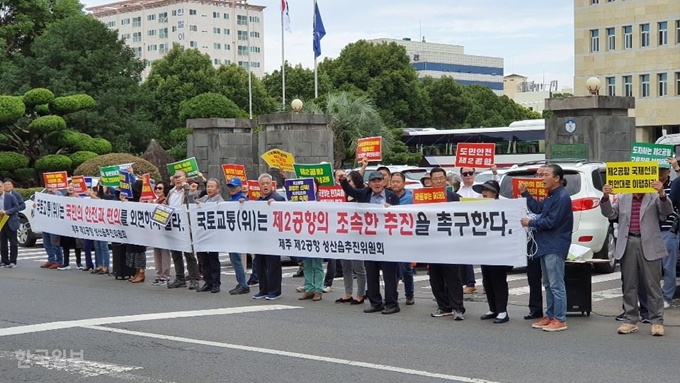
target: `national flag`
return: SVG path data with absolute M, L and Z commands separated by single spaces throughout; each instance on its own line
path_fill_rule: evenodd
M 290 24 L 289 8 L 288 1 L 286 0 L 282 0 L 281 8 L 282 10 L 282 19 L 284 23 L 284 26 L 287 31 L 292 32 L 292 30 Z
M 313 48 L 315 55 L 315 59 L 321 55 L 321 39 L 326 35 L 326 31 L 324 27 L 317 3 L 315 2 L 315 15 L 313 29 Z

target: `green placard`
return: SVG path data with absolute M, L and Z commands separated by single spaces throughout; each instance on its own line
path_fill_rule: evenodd
M 190 158 L 176 162 L 167 164 L 167 168 L 170 175 L 174 175 L 176 171 L 180 170 L 185 171 L 188 177 L 194 177 L 198 175 L 199 171 L 197 163 L 195 157 Z
M 551 159 L 589 159 L 589 148 L 588 144 L 551 144 Z
M 119 173 L 121 169 L 128 169 L 134 164 L 123 164 L 121 165 L 115 165 L 103 167 L 100 168 L 100 173 L 101 177 L 100 182 L 103 186 L 108 187 L 120 187 Z
M 311 177 L 317 179 L 320 186 L 334 186 L 334 181 L 333 172 L 331 164 L 295 164 L 293 165 L 295 172 L 297 178 L 307 178 Z
M 658 162 L 660 168 L 671 168 L 667 158 L 674 156 L 674 147 L 670 145 L 666 145 L 646 143 L 636 143 L 638 142 L 632 144 L 631 155 L 631 162 L 647 162 L 651 161 Z

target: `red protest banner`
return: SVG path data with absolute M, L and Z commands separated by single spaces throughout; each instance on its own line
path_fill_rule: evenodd
M 368 137 L 366 138 L 362 138 L 357 140 L 357 162 L 359 162 L 365 157 L 370 161 L 382 161 L 382 137 Z
M 457 143 L 456 162 L 456 167 L 489 167 L 495 163 L 495 143 Z
M 260 197 L 261 194 L 258 180 L 248 180 L 246 184 L 247 185 L 248 193 L 248 199 L 251 201 L 255 200 Z M 272 180 L 272 188 L 275 192 L 276 190 L 276 182 Z
M 244 185 L 248 180 L 247 179 L 245 167 L 244 165 L 234 164 L 222 164 L 222 169 L 227 183 L 233 178 L 240 178 Z
M 446 188 L 421 188 L 413 190 L 413 204 L 434 203 L 445 202 L 447 201 L 446 194 Z
M 68 184 L 68 176 L 66 171 L 59 172 L 51 172 L 43 173 L 43 177 L 45 188 L 62 189 L 67 188 Z
M 84 176 L 73 176 L 71 179 L 71 183 L 73 186 L 74 191 L 76 194 L 80 194 L 88 192 L 87 191 L 87 185 Z
M 141 196 L 140 200 L 143 201 L 152 201 L 156 199 L 156 196 L 151 186 L 150 174 L 146 174 L 142 175 L 142 179 L 143 183 Z
M 513 197 L 516 198 L 520 197 L 519 186 L 520 182 L 525 184 L 530 195 L 531 195 L 536 199 L 540 201 L 546 198 L 547 192 L 544 183 L 541 179 L 537 178 L 512 178 Z
M 340 184 L 335 186 L 320 186 L 318 189 L 317 200 L 323 202 L 346 202 L 346 197 L 344 192 Z

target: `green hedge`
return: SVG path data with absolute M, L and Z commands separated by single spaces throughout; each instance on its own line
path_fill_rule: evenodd
M 55 97 L 53 92 L 47 89 L 43 88 L 36 88 L 26 92 L 23 96 L 23 101 L 27 106 L 31 106 L 50 103 Z
M 54 98 L 49 104 L 52 111 L 57 113 L 64 114 L 75 112 L 80 110 L 87 109 L 94 107 L 96 103 L 94 99 L 90 95 L 80 94 L 78 95 L 66 96 Z
M 76 143 L 75 142 L 74 148 L 79 151 L 84 151 L 93 152 L 101 155 L 110 153 L 112 151 L 112 147 L 111 143 L 107 140 L 102 138 L 93 138 L 85 139 L 81 135 L 81 139 Z
M 203 93 L 181 103 L 179 112 L 181 120 L 203 118 L 248 118 L 247 113 L 239 108 L 232 100 L 223 95 L 215 93 Z
M 34 110 L 38 115 L 43 116 L 49 115 L 51 112 L 48 104 L 42 104 L 40 105 L 36 105 L 34 108 Z
M 139 175 L 149 173 L 153 179 L 157 180 L 161 179 L 160 173 L 157 167 L 142 158 L 126 153 L 112 153 L 104 155 L 100 155 L 85 162 L 76 168 L 73 173 L 74 175 L 95 176 L 100 176 L 100 167 L 132 163 L 135 174 Z
M 89 160 L 98 156 L 98 154 L 94 152 L 88 151 L 78 151 L 68 156 L 71 158 L 72 162 L 72 167 L 77 167 L 88 160 Z
M 32 133 L 39 134 L 46 134 L 66 129 L 66 123 L 64 119 L 59 116 L 51 115 L 49 116 L 45 116 L 39 117 L 34 120 L 29 124 L 28 128 Z
M 36 161 L 34 165 L 35 169 L 42 172 L 61 171 L 67 171 L 71 169 L 72 165 L 72 160 L 68 156 L 62 155 L 51 154 L 40 158 Z
M 5 171 L 14 171 L 14 170 L 27 167 L 29 163 L 29 158 L 22 154 L 14 152 L 0 152 L 0 170 Z
M 36 193 L 40 192 L 45 188 L 41 187 L 35 187 L 33 188 L 15 188 L 14 190 L 18 192 L 22 197 L 25 200 L 27 200 Z
M 24 103 L 21 97 L 9 96 L 0 96 L 0 123 L 12 123 L 17 121 L 25 114 L 26 108 Z

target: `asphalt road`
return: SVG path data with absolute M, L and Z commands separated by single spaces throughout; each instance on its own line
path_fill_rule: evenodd
M 640 325 L 640 333 L 623 336 L 615 334 L 618 323 L 611 318 L 620 311 L 620 297 L 612 296 L 619 283 L 614 275 L 594 282 L 594 313 L 591 317 L 569 316 L 567 331 L 553 334 L 532 329 L 522 317 L 526 312 L 526 295 L 520 294 L 526 285 L 523 273 L 512 274 L 510 322 L 498 326 L 478 319 L 487 309 L 482 293 L 469 297 L 465 322 L 455 322 L 448 318 L 433 318 L 428 314 L 436 308 L 422 272 L 416 285 L 416 306 L 401 306 L 402 312 L 394 315 L 364 314 L 361 307 L 333 303 L 341 294 L 341 281 L 336 281 L 336 291 L 325 295 L 321 302 L 299 301 L 293 287 L 301 280 L 289 277 L 294 268 L 285 268 L 283 299 L 273 302 L 254 301 L 249 295 L 229 296 L 226 292 L 233 283 L 233 275 L 223 275 L 223 293 L 216 294 L 171 290 L 146 283 L 137 285 L 78 271 L 39 270 L 40 249 L 22 250 L 18 269 L 0 269 L 0 382 L 344 382 L 348 381 L 433 382 L 606 382 L 679 381 L 680 309 L 666 310 L 666 337 L 651 337 L 649 325 Z

